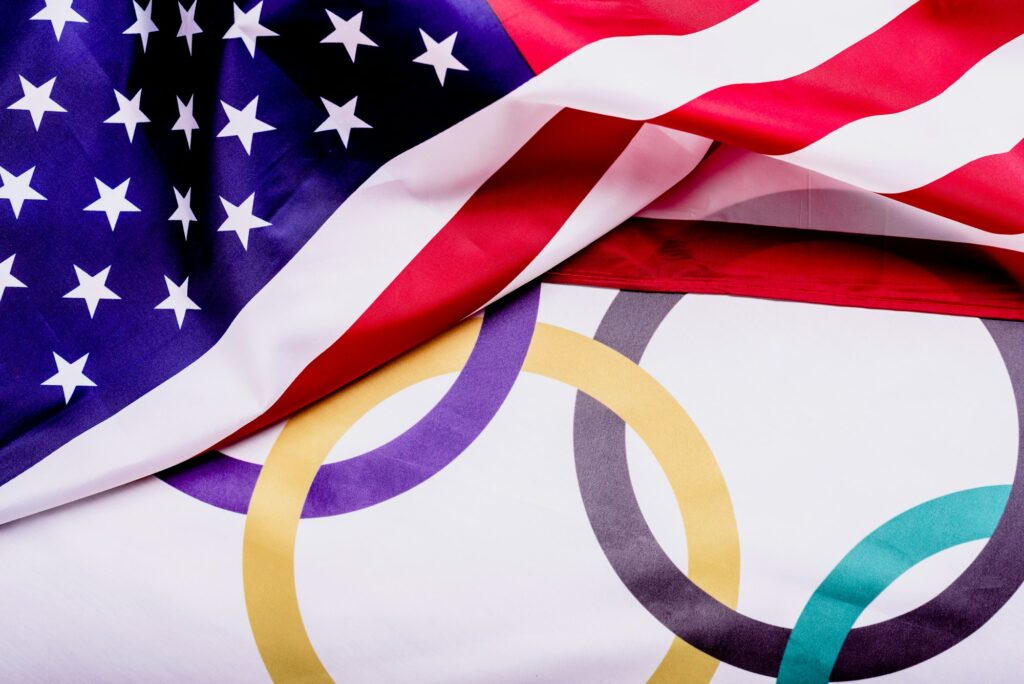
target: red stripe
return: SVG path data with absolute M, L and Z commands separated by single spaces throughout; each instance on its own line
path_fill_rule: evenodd
M 488 180 L 395 279 L 343 336 L 308 366 L 267 413 L 223 442 L 230 442 L 285 417 L 448 328 L 489 301 L 517 276 L 552 238 L 638 131 L 640 123 L 571 110 L 562 110 Z
M 653 291 L 727 294 L 840 305 L 1024 320 L 1024 254 L 1008 250 L 949 242 L 696 221 L 632 219 L 552 271 L 545 279 L 554 282 Z
M 507 32 L 535 72 L 539 73 L 571 53 L 588 44 L 609 37 L 661 34 L 680 35 L 698 31 L 718 23 L 753 4 L 754 0 L 718 0 L 714 2 L 678 0 L 574 0 L 490 0 L 491 5 Z
M 910 191 L 888 195 L 898 200 L 994 233 L 1017 234 L 1024 232 L 1024 159 L 1024 140 L 1006 153 L 993 155 L 978 159 L 929 184 Z
M 934 98 L 990 52 L 1024 32 L 1024 8 L 1019 0 L 995 0 L 977 1 L 922 0 L 875 32 L 810 71 L 788 79 L 767 83 L 730 85 L 715 90 L 654 121 L 765 154 L 783 154 L 802 148 L 844 125 L 864 117 L 902 111 Z

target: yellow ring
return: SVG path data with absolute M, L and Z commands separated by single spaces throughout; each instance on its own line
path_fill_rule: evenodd
M 246 520 L 243 545 L 243 579 L 247 609 L 254 637 L 271 678 L 278 682 L 333 682 L 310 643 L 300 614 L 294 574 L 295 537 L 306 496 L 319 467 L 344 433 L 366 412 L 395 392 L 429 378 L 459 370 L 467 360 L 480 327 L 480 319 L 472 319 L 291 418 L 282 431 L 267 459 L 255 487 Z M 726 485 L 711 450 L 690 417 L 666 389 L 640 367 L 611 348 L 569 330 L 541 323 L 537 326 L 522 370 L 566 383 L 598 400 L 632 427 L 652 451 L 671 484 L 686 532 L 690 578 L 700 587 L 729 607 L 736 607 L 739 583 L 739 542 L 733 509 Z M 719 662 L 676 638 L 650 681 L 709 682 Z

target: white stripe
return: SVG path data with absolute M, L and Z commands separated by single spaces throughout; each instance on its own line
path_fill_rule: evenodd
M 683 36 L 655 36 L 610 38 L 585 46 L 553 67 L 557 77 L 536 79 L 525 86 L 526 95 L 534 102 L 542 102 L 640 120 L 662 115 L 709 91 L 724 85 L 772 81 L 790 77 L 812 68 L 885 25 L 912 4 L 914 0 L 761 0 L 726 20 L 703 31 Z
M 911 0 L 821 0 L 813 4 L 790 0 L 764 0 L 705 32 L 676 37 L 650 36 L 609 39 L 587 46 L 491 106 L 386 164 L 352 195 L 272 281 L 249 302 L 222 338 L 200 360 L 101 424 L 80 435 L 0 489 L 0 523 L 119 485 L 177 463 L 214 443 L 263 413 L 307 365 L 344 333 L 372 301 L 469 198 L 477 188 L 562 107 L 569 106 L 620 117 L 645 118 L 666 112 L 709 90 L 735 82 L 785 78 L 810 68 L 873 31 L 911 4 Z M 646 193 L 631 205 L 624 200 L 609 216 L 605 231 L 650 200 Z M 571 251 L 573 240 L 558 241 L 545 258 L 554 259 Z M 544 271 L 558 262 L 537 258 L 530 272 Z M 580 236 L 596 234 L 600 227 L 592 223 Z
M 990 233 L 884 196 L 873 193 L 773 158 L 722 145 L 695 172 L 639 213 L 637 217 L 674 220 L 705 220 L 789 228 L 933 240 L 971 244 L 1024 252 L 1024 235 L 1007 235 Z
M 983 59 L 940 95 L 914 108 L 894 114 L 864 118 L 853 122 L 803 149 L 778 158 L 874 192 L 897 193 L 921 187 L 980 157 L 1008 151 L 1024 137 L 1024 89 L 1021 78 L 1024 73 L 1024 39 L 1023 35 L 1004 45 Z

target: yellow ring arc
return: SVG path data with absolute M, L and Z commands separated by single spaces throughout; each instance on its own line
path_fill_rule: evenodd
M 416 349 L 291 418 L 273 446 L 254 489 L 246 521 L 243 544 L 243 580 L 247 611 L 256 643 L 272 680 L 279 682 L 332 682 L 310 641 L 300 614 L 294 574 L 295 539 L 306 496 L 318 469 L 336 443 L 359 418 L 383 400 L 402 389 L 432 377 L 460 370 L 468 358 L 482 321 L 471 318 L 449 332 Z M 732 504 L 718 464 L 696 425 L 671 394 L 644 370 L 614 350 L 590 338 L 557 326 L 540 323 L 536 328 L 522 370 L 568 384 L 595 398 L 631 426 L 654 454 L 671 485 L 685 528 L 689 561 L 688 575 L 696 584 L 727 606 L 736 607 L 739 584 L 739 540 Z M 710 681 L 719 662 L 677 638 L 650 681 L 700 683 Z

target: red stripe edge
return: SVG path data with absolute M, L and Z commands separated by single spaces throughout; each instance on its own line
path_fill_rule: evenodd
M 1024 254 L 1005 249 L 929 240 L 711 222 L 656 219 L 633 219 L 546 274 L 546 282 L 654 291 L 737 295 L 835 305 L 1024 320 Z

